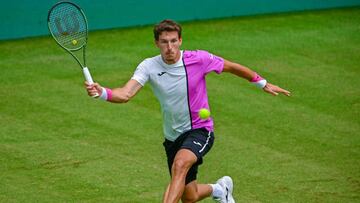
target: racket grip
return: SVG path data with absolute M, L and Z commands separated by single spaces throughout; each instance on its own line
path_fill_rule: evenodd
M 94 83 L 89 70 L 87 67 L 85 67 L 81 70 L 83 70 L 83 73 L 86 80 L 89 84 L 93 84 Z M 99 94 L 96 93 L 96 94 L 91 97 L 97 98 L 95 97 L 99 97 Z

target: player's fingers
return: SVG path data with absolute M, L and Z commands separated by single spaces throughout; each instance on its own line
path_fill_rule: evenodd
M 89 96 L 91 96 L 98 95 L 98 91 L 95 89 L 88 89 L 87 91 Z
M 290 92 L 286 90 L 282 92 L 284 95 L 289 96 L 291 95 L 291 92 Z
M 85 80 L 84 85 L 87 86 L 91 85 L 87 80 L 86 82 Z
M 280 93 L 286 95 L 286 96 L 290 96 L 290 92 L 275 85 L 270 84 L 266 86 L 266 87 L 268 91 L 267 92 L 272 94 L 272 95 L 276 96 Z
M 277 96 L 279 94 L 275 91 L 273 91 L 273 89 L 268 86 L 265 86 L 264 91 L 273 95 L 273 96 Z
M 85 86 L 87 90 L 91 90 L 95 88 L 94 87 L 93 85 L 87 85 Z
M 84 83 L 85 88 L 88 90 L 93 89 L 93 84 L 89 84 L 86 80 Z
M 271 90 L 270 92 L 273 96 L 277 96 L 279 94 L 276 92 Z
M 100 85 L 97 83 L 93 83 L 91 84 L 86 81 L 85 80 L 85 85 L 86 89 L 101 89 Z
M 281 93 L 287 96 L 290 96 L 290 92 L 284 89 L 280 88 L 279 87 L 277 92 Z
M 98 92 L 102 92 L 102 88 L 98 83 L 94 83 L 94 90 L 95 88 Z
M 96 92 L 91 92 L 87 94 L 92 97 L 96 95 L 98 95 L 98 93 Z

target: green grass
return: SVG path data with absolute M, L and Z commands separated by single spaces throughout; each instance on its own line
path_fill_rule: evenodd
M 184 23 L 183 49 L 204 49 L 252 68 L 273 83 L 290 90 L 293 97 L 273 97 L 257 89 L 246 81 L 228 74 L 210 74 L 208 78 L 208 90 L 216 131 L 216 143 L 200 169 L 199 182 L 213 182 L 223 175 L 231 175 L 235 183 L 234 196 L 238 202 L 360 202 L 360 34 L 360 8 L 269 15 Z M 169 180 L 162 144 L 163 139 L 159 106 L 149 86 L 145 87 L 130 103 L 117 105 L 91 99 L 85 94 L 82 75 L 74 60 L 56 45 L 50 37 L 37 38 L 0 42 L 0 96 L 0 202 L 160 202 L 164 190 Z M 152 39 L 152 26 L 136 28 L 91 32 L 89 37 L 88 54 L 88 64 L 95 79 L 103 85 L 113 87 L 123 85 L 131 76 L 138 63 L 145 58 L 158 54 Z

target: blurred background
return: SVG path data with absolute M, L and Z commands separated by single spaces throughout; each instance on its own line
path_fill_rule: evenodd
M 360 5 L 360 0 L 304 0 L 298 1 L 276 0 L 200 0 L 194 1 L 170 0 L 123 0 L 119 1 L 113 0 L 94 1 L 86 0 L 75 0 L 71 2 L 79 4 L 87 16 L 90 30 L 108 29 L 153 24 L 167 18 L 182 22 L 187 21 L 208 19 L 261 14 L 283 12 L 311 10 L 341 7 L 346 7 Z M 46 10 L 59 1 L 51 0 L 42 1 L 40 0 L 15 0 L 13 1 L 1 0 L 0 15 L 0 40 L 21 38 L 33 36 L 48 35 L 46 23 L 47 15 Z

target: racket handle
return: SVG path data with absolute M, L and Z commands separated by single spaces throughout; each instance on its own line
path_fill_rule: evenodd
M 89 84 L 93 84 L 94 83 L 88 68 L 86 67 L 85 67 L 81 70 L 83 70 L 83 73 L 86 80 Z M 96 93 L 96 94 L 91 97 L 97 98 L 95 97 L 99 97 L 99 94 Z

